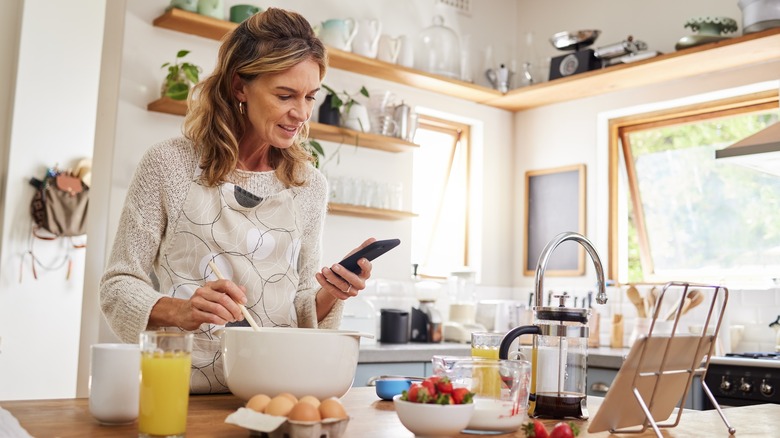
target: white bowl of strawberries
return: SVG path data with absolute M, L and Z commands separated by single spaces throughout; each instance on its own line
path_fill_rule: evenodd
M 420 382 L 412 383 L 409 390 L 393 397 L 396 412 L 402 424 L 417 436 L 441 436 L 456 435 L 468 425 L 474 410 L 473 394 L 465 388 L 454 388 L 447 377 L 432 376 Z

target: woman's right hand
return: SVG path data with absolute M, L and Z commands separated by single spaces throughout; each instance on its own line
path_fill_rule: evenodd
M 229 322 L 236 322 L 244 319 L 239 305 L 235 302 L 246 303 L 245 287 L 237 285 L 229 280 L 218 280 L 207 282 L 196 290 L 189 300 L 165 297 L 159 300 L 152 310 L 149 325 L 158 327 L 165 326 L 175 326 L 187 331 L 196 330 L 200 325 L 205 323 L 219 325 L 224 325 Z

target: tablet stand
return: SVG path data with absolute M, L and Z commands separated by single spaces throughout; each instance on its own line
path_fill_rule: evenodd
M 683 410 L 682 405 L 689 392 L 694 376 L 701 376 L 702 388 L 732 436 L 736 431 L 728 421 L 704 380 L 715 345 L 728 299 L 728 289 L 724 287 L 680 282 L 670 282 L 665 285 L 655 305 L 652 319 L 647 336 L 638 351 L 638 362 L 631 379 L 631 392 L 646 418 L 640 429 L 610 429 L 610 433 L 644 433 L 650 426 L 659 438 L 662 436 L 659 428 L 671 428 L 678 426 Z M 676 333 L 681 316 L 689 309 L 692 291 L 694 295 L 705 293 L 705 299 L 702 305 L 707 303 L 706 296 L 710 293 L 709 307 L 701 331 L 698 335 L 697 351 L 702 353 L 693 355 L 694 359 L 686 365 L 674 360 L 677 355 L 672 353 L 676 338 L 682 338 Z M 662 403 L 663 394 L 668 391 L 674 393 L 673 387 L 664 383 L 672 383 L 670 376 L 681 375 L 687 374 L 685 388 L 681 398 L 676 400 L 677 414 L 672 422 L 659 424 L 652 414 L 656 402 Z M 671 331 L 660 334 L 656 333 L 656 325 L 662 304 L 668 289 L 682 287 L 682 295 L 674 313 Z M 708 334 L 708 328 L 714 322 L 714 332 Z M 647 392 L 647 380 L 653 383 Z M 646 388 L 643 395 L 640 386 Z M 660 364 L 657 363 L 660 353 Z

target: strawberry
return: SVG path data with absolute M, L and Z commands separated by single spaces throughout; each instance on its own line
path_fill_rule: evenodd
M 421 381 L 421 386 L 428 389 L 429 394 L 432 395 L 436 394 L 436 387 L 435 383 L 428 379 Z
M 461 388 L 454 388 L 452 391 L 451 396 L 454 404 L 462 404 L 471 403 L 473 400 L 473 393 L 469 392 L 467 388 Z
M 417 398 L 411 401 L 422 403 L 428 403 L 435 399 L 435 392 L 431 392 L 428 387 L 423 385 L 418 390 L 417 394 Z
M 523 429 L 525 432 L 527 437 L 536 438 L 549 438 L 549 435 L 545 427 L 541 422 L 537 420 L 532 420 L 523 425 Z
M 436 382 L 436 388 L 440 393 L 447 394 L 451 394 L 453 390 L 453 388 L 452 384 L 449 379 L 450 378 L 445 377 L 445 378 L 440 379 Z
M 416 383 L 412 383 L 408 391 L 403 391 L 401 399 L 404 400 L 414 402 L 416 402 L 420 385 Z
M 573 438 L 578 435 L 579 429 L 574 422 L 570 422 L 566 423 L 560 422 L 555 425 L 550 434 L 550 438 Z

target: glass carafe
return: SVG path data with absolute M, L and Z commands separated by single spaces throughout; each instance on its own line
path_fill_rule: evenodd
M 529 416 L 545 418 L 588 418 L 586 406 L 586 389 L 588 326 L 589 309 L 565 307 L 565 300 L 568 296 L 564 294 L 554 296 L 560 300 L 559 307 L 534 307 L 534 325 L 517 327 L 509 331 L 502 341 L 499 353 L 501 359 L 508 358 L 510 345 L 519 336 L 526 334 L 535 335 L 531 355 L 532 371 Z

